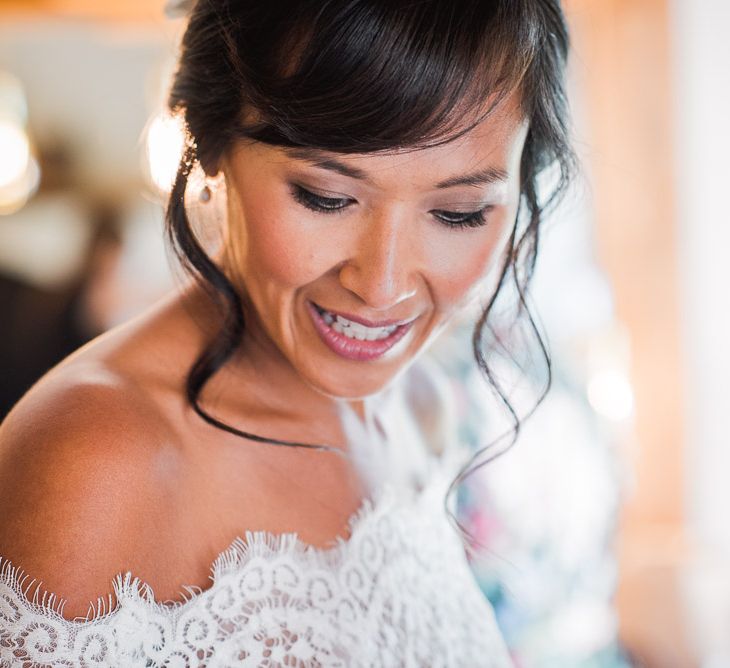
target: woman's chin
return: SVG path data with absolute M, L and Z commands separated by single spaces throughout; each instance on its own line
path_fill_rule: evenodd
M 394 373 L 388 374 L 375 374 L 359 373 L 356 369 L 349 375 L 340 374 L 336 377 L 323 378 L 320 373 L 317 377 L 303 377 L 307 384 L 321 394 L 333 399 L 356 401 L 375 395 L 387 388 L 400 373 L 401 369 Z

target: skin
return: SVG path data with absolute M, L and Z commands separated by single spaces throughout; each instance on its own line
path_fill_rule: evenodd
M 360 169 L 369 181 L 347 177 L 275 148 L 251 143 L 232 146 L 220 164 L 227 186 L 228 216 L 220 264 L 245 297 L 246 334 L 235 355 L 205 384 L 201 404 L 222 421 L 255 434 L 309 443 L 346 444 L 339 407 L 344 403 L 363 417 L 368 402 L 401 375 L 407 386 L 409 368 L 431 341 L 472 298 L 491 295 L 495 268 L 502 266 L 519 201 L 519 163 L 527 129 L 515 99 L 507 98 L 488 119 L 458 140 L 435 148 L 386 154 L 335 156 L 344 166 Z M 133 320 L 102 335 L 57 366 L 31 389 L 0 426 L 0 554 L 45 584 L 43 588 L 66 599 L 65 617 L 84 615 L 98 595 L 112 595 L 111 578 L 129 570 L 153 588 L 156 600 L 183 600 L 182 585 L 209 588 L 210 563 L 244 531 L 297 532 L 303 543 L 328 548 L 337 536 L 346 536 L 349 517 L 361 506 L 366 490 L 358 470 L 345 458 L 294 448 L 256 445 L 206 424 L 191 408 L 183 392 L 186 375 L 207 338 L 217 330 L 220 318 L 203 291 L 192 282 Z M 308 298 L 326 307 L 376 320 L 418 317 L 409 335 L 381 359 L 365 362 L 341 359 L 320 342 L 304 307 Z M 325 214 L 305 208 L 292 196 L 291 181 L 322 195 L 351 202 L 341 214 Z M 433 214 L 439 211 L 472 211 L 491 204 L 484 227 L 451 230 Z M 506 174 L 500 184 L 435 188 L 436 183 L 487 168 Z
M 514 98 L 509 98 L 490 117 L 460 139 L 436 148 L 383 154 L 338 156 L 320 153 L 362 173 L 363 179 L 347 176 L 277 148 L 257 143 L 238 143 L 222 162 L 228 200 L 228 221 L 223 259 L 226 273 L 245 297 L 247 324 L 239 365 L 262 378 L 277 379 L 268 385 L 278 394 L 301 397 L 307 403 L 337 398 L 349 400 L 353 408 L 361 413 L 360 400 L 383 389 L 408 367 L 428 345 L 475 296 L 488 294 L 495 267 L 502 264 L 519 203 L 519 164 L 527 130 Z M 380 359 L 356 362 L 336 355 L 319 340 L 306 305 L 308 299 L 326 308 L 376 321 L 417 318 L 409 334 Z M 489 206 L 482 227 L 455 228 L 438 219 L 439 212 L 471 212 Z M 492 183 L 438 188 L 434 184 L 485 169 L 501 172 L 505 178 Z M 292 194 L 292 184 L 345 207 L 333 212 L 312 211 Z

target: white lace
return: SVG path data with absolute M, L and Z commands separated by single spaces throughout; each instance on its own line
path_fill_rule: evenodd
M 327 666 L 502 667 L 511 666 L 490 607 L 472 577 L 458 536 L 443 510 L 444 476 L 434 475 L 420 492 L 387 485 L 350 520 L 350 539 L 340 539 L 332 549 L 318 549 L 304 544 L 293 534 L 246 533 L 217 558 L 212 567 L 212 587 L 202 591 L 187 587 L 185 602 L 156 603 L 152 589 L 129 572 L 114 579 L 117 605 L 107 613 L 101 598 L 94 614 L 71 621 L 62 617 L 63 601 L 37 587 L 31 599 L 28 576 L 0 558 L 0 666 L 249 666 L 279 668 Z
M 364 478 L 378 482 L 359 511 L 349 521 L 349 539 L 339 539 L 331 549 L 318 549 L 301 542 L 295 533 L 276 535 L 266 532 L 247 532 L 217 557 L 211 568 L 212 585 L 206 590 L 184 586 L 183 601 L 158 603 L 150 586 L 130 573 L 118 574 L 112 583 L 117 605 L 100 597 L 85 618 L 64 619 L 63 600 L 35 585 L 36 581 L 0 556 L 0 667 L 136 666 L 302 668 L 328 667 L 503 668 L 512 665 L 494 619 L 493 611 L 472 577 L 459 535 L 448 520 L 443 504 L 448 486 L 466 455 L 448 441 L 457 428 L 447 419 L 440 425 L 423 411 L 411 411 L 405 397 L 392 390 L 378 412 L 397 447 L 377 446 L 372 433 L 357 433 L 357 426 L 346 420 L 355 461 L 361 462 Z M 415 392 L 446 386 L 446 379 L 436 377 L 437 369 L 425 366 L 411 386 Z M 448 447 L 440 458 L 425 453 L 439 450 L 424 445 L 424 438 Z M 366 450 L 356 452 L 358 439 Z

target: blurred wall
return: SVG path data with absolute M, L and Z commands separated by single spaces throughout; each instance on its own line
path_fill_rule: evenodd
M 0 24 L 0 68 L 12 73 L 24 83 L 29 112 L 29 130 L 39 144 L 60 149 L 71 155 L 74 173 L 70 177 L 85 189 L 126 197 L 132 192 L 138 192 L 141 185 L 141 131 L 160 98 L 164 63 L 169 60 L 174 50 L 161 30 L 153 26 L 119 25 L 73 21 L 52 21 L 37 19 L 5 21 Z
M 730 43 L 730 3 L 725 0 L 671 0 L 675 129 L 677 161 L 673 195 L 677 208 L 683 366 L 685 468 L 687 527 L 693 549 L 682 578 L 685 593 L 687 624 L 703 668 L 730 666 L 730 523 L 726 514 L 730 504 L 730 260 L 730 214 L 727 199 L 730 183 Z
M 730 40 L 727 35 L 730 24 L 730 3 L 725 0 L 673 0 L 673 29 L 677 163 L 674 195 L 678 208 L 679 252 L 678 256 L 681 281 L 683 352 L 685 360 L 684 398 L 688 418 L 685 438 L 688 445 L 686 463 L 689 489 L 688 508 L 691 528 L 702 541 L 717 546 L 730 555 L 730 524 L 724 511 L 730 507 L 730 446 L 730 214 L 727 197 L 730 190 Z

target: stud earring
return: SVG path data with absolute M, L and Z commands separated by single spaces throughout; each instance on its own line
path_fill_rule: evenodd
M 200 202 L 205 203 L 209 202 L 212 196 L 212 192 L 210 188 L 206 182 L 206 185 L 202 188 L 200 192 L 199 197 Z

